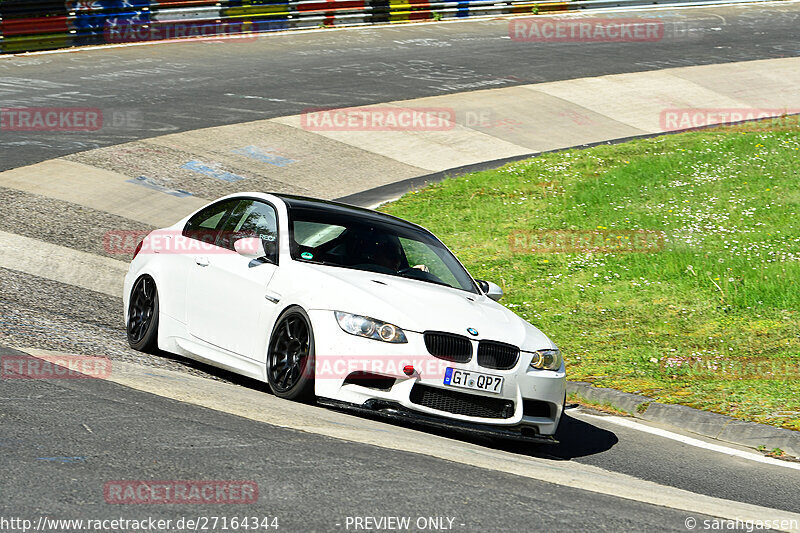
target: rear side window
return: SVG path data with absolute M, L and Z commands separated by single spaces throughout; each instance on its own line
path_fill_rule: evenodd
M 277 264 L 278 255 L 277 238 L 277 217 L 275 209 L 270 205 L 264 202 L 248 199 L 240 201 L 221 229 L 217 243 L 218 246 L 232 250 L 236 241 L 243 238 L 260 238 L 266 255 L 270 261 Z
M 183 236 L 207 243 L 212 244 L 216 241 L 223 224 L 227 219 L 234 207 L 239 203 L 240 199 L 231 199 L 219 202 L 206 207 L 190 218 L 183 230 Z

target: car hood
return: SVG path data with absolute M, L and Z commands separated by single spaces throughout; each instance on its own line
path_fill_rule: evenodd
M 393 324 L 405 330 L 418 332 L 429 331 L 444 331 L 471 337 L 477 340 L 488 339 L 509 343 L 528 350 L 554 347 L 553 343 L 540 331 L 500 304 L 481 294 L 472 293 L 435 284 L 392 276 L 344 268 L 304 264 L 300 267 L 305 287 L 324 287 L 324 291 L 315 291 L 309 304 L 316 308 L 342 311 L 365 316 Z M 467 327 L 478 330 L 478 335 L 473 337 L 467 331 Z

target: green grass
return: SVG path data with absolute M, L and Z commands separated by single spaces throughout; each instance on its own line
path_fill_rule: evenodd
M 431 185 L 381 209 L 429 228 L 454 250 L 475 277 L 495 281 L 505 290 L 504 304 L 548 334 L 564 351 L 569 378 L 650 396 L 662 402 L 678 403 L 800 431 L 800 126 L 765 124 L 705 130 L 550 154 Z M 616 230 L 653 230 L 664 234 L 663 248 L 646 253 L 614 252 L 546 253 L 512 250 L 510 236 L 518 231 L 555 230 L 599 230 L 612 241 Z M 620 231 L 621 240 L 632 233 Z

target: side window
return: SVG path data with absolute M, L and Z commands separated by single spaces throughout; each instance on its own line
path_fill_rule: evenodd
M 292 226 L 293 239 L 290 239 L 290 248 L 293 259 L 298 259 L 302 257 L 305 260 L 323 261 L 338 264 L 343 264 L 346 248 L 341 245 L 332 246 L 336 244 L 332 242 L 345 232 L 345 227 L 331 224 L 305 221 L 295 221 Z M 325 249 L 325 253 L 321 254 L 317 253 L 316 247 L 321 247 Z M 324 246 L 330 241 L 330 245 Z
M 271 262 L 277 263 L 278 250 L 277 227 L 277 218 L 275 210 L 272 206 L 266 203 L 254 200 L 243 200 L 238 203 L 222 228 L 217 245 L 234 251 L 234 241 L 244 238 L 256 237 L 261 239 L 266 255 Z
M 183 236 L 211 244 L 213 244 L 216 240 L 222 225 L 232 210 L 239 201 L 237 198 L 216 203 L 206 207 L 191 217 L 185 226 L 182 232 Z
M 336 238 L 344 232 L 345 227 L 331 224 L 305 221 L 298 221 L 293 224 L 294 236 L 294 241 L 299 245 L 313 248 L 319 246 Z

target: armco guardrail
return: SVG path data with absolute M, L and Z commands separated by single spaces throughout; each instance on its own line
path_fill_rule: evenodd
M 646 5 L 735 3 L 748 0 L 581 0 L 569 2 L 554 2 L 471 0 L 428 2 L 419 0 L 146 0 L 0 0 L 0 54 L 51 49 L 82 45 L 120 43 L 233 34 L 247 34 L 305 28 L 448 19 L 482 16 L 542 13 L 598 8 L 642 6 Z

